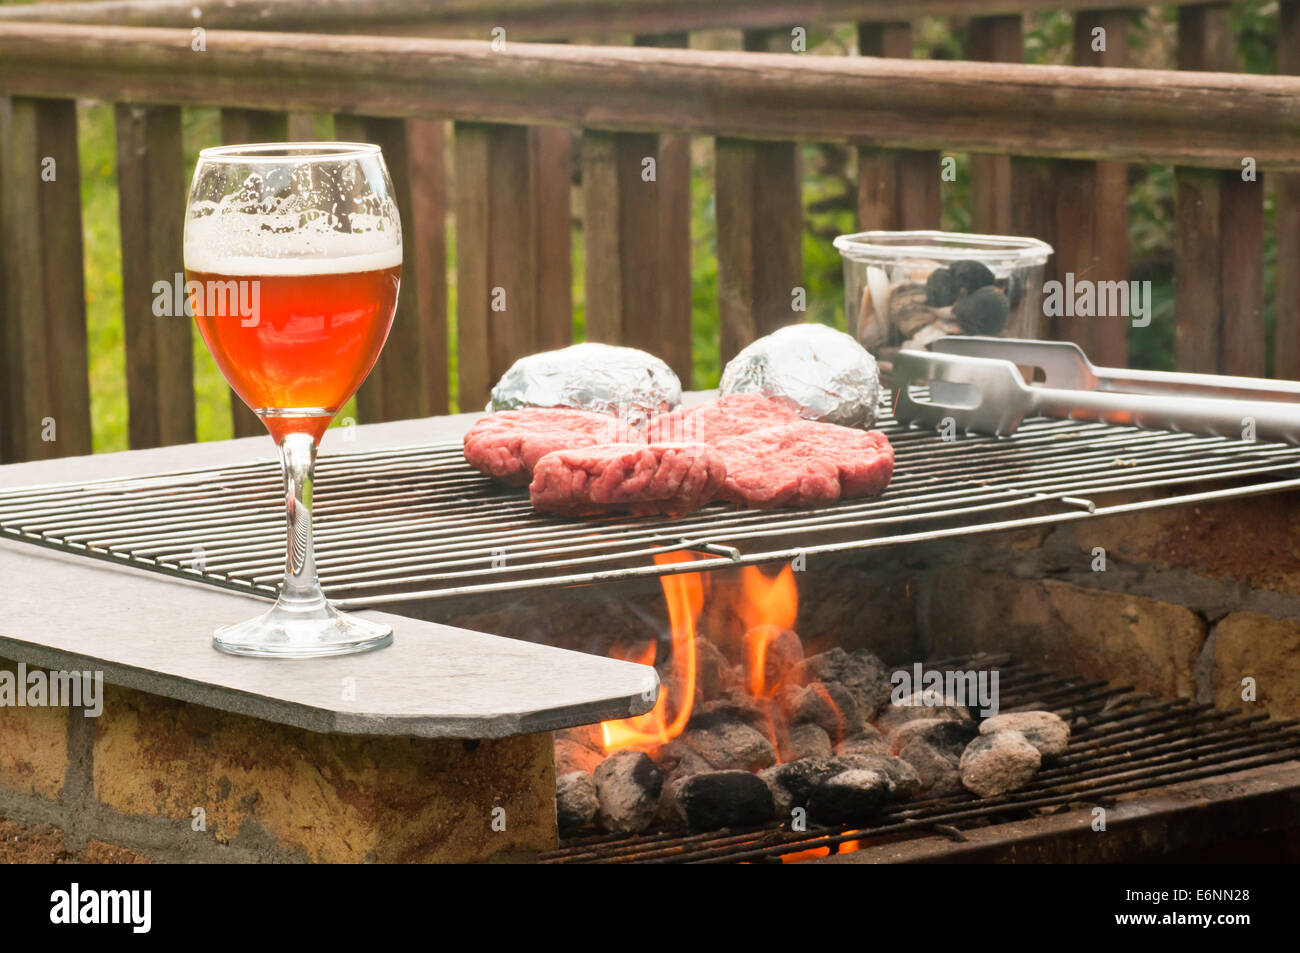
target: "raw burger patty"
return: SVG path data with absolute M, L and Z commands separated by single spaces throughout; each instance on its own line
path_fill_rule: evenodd
M 886 437 L 880 433 L 803 420 L 721 440 L 717 445 L 728 472 L 720 497 L 754 508 L 813 505 L 848 498 L 876 496 L 883 492 L 893 475 L 894 452 Z
M 797 422 L 801 419 L 796 412 L 783 403 L 759 395 L 749 394 L 733 394 L 690 410 L 682 410 L 654 418 L 649 425 L 650 441 L 698 442 L 713 444 L 727 438 L 782 424 Z
M 591 515 L 626 511 L 637 515 L 664 514 L 679 516 L 694 511 L 714 497 L 727 475 L 719 451 L 701 444 L 615 444 L 575 449 L 562 449 L 548 454 L 536 463 L 530 490 L 531 505 L 538 511 L 570 516 Z
M 608 415 L 579 410 L 530 408 L 494 413 L 477 421 L 464 438 L 464 456 L 468 463 L 486 475 L 513 485 L 528 485 L 534 467 L 541 458 L 555 450 L 580 448 L 629 440 L 629 435 L 618 419 Z

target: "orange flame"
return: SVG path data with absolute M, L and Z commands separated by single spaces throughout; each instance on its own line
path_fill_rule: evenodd
M 771 644 L 784 630 L 793 628 L 797 615 L 798 601 L 797 590 L 792 567 L 788 565 L 775 577 L 769 578 L 756 567 L 746 567 L 741 570 L 741 584 L 733 609 L 747 627 L 745 638 L 747 685 L 750 694 L 757 698 L 772 697 L 781 685 L 768 683 L 766 671 L 768 651 Z
M 678 697 L 670 698 L 670 692 L 661 690 L 655 706 L 649 713 L 634 718 L 601 723 L 606 753 L 629 747 L 649 747 L 667 742 L 681 734 L 690 718 L 695 695 L 696 671 L 696 621 L 703 607 L 705 583 L 701 573 L 683 573 L 663 576 L 660 580 L 666 599 L 672 638 L 673 682 Z M 693 561 L 696 557 L 687 551 L 657 554 L 654 561 L 659 565 Z M 648 665 L 654 661 L 654 645 L 636 660 Z M 669 710 L 674 712 L 672 720 L 667 719 Z

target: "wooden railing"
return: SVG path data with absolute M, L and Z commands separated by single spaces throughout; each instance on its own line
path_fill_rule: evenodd
M 297 112 L 334 112 L 338 134 L 382 144 L 400 191 L 408 266 L 392 340 L 359 397 L 359 416 L 373 421 L 447 410 L 445 211 L 455 208 L 459 405 L 481 407 L 491 384 L 516 356 L 569 341 L 569 130 L 583 130 L 580 158 L 585 207 L 587 336 L 656 350 L 690 380 L 689 135 L 716 139 L 720 336 L 724 360 L 747 341 L 791 320 L 790 291 L 800 283 L 800 204 L 795 142 L 839 140 L 858 151 L 859 220 L 864 228 L 937 226 L 940 154 L 976 153 L 975 227 L 1037 235 L 1057 245 L 1056 271 L 1121 278 L 1127 263 L 1126 233 L 1114 220 L 1127 195 L 1120 163 L 1171 164 L 1178 174 L 1178 364 L 1189 369 L 1263 373 L 1262 180 L 1242 182 L 1242 158 L 1279 175 L 1278 256 L 1300 252 L 1300 80 L 1280 77 L 629 48 L 531 45 L 413 39 L 208 31 L 203 54 L 193 52 L 191 30 L 0 24 L 0 115 L 5 152 L 0 171 L 4 388 L 0 400 L 0 458 L 15 459 L 90 451 L 74 100 L 116 101 L 131 446 L 150 446 L 195 438 L 190 325 L 152 317 L 152 284 L 180 270 L 180 223 L 185 172 L 178 133 L 183 106 L 220 106 L 226 141 L 284 138 Z M 890 21 L 900 4 L 750 4 L 747 12 L 787 24 L 796 5 L 801 18 L 882 15 L 859 30 L 863 53 L 910 53 L 909 28 Z M 1278 269 L 1277 370 L 1300 377 L 1300 297 L 1289 266 Z M 1209 64 L 1223 6 L 1185 9 L 1184 66 Z M 691 18 L 729 6 L 646 1 L 619 5 L 621 14 L 654 8 L 659 28 L 720 24 Z M 1122 363 L 1123 323 L 1080 322 L 1070 329 L 1101 359 Z M 979 7 L 995 13 L 1057 5 L 982 2 L 907 4 L 907 15 Z M 448 204 L 441 159 L 446 120 L 453 120 L 455 196 Z M 1012 30 L 989 24 L 985 54 L 1008 55 Z M 172 4 L 76 4 L 118 17 L 132 5 L 158 17 Z M 1299 4 L 1283 4 L 1283 36 L 1300 39 Z M 48 156 L 62 169 L 57 182 L 33 187 Z M 478 2 L 437 4 L 440 13 L 483 14 Z M 657 183 L 642 181 L 642 159 L 658 158 Z M 204 20 L 249 6 L 237 1 L 204 11 Z M 42 420 L 58 420 L 59 440 L 41 440 Z M 258 432 L 247 413 L 236 416 L 237 433 Z M 376 12 L 432 5 L 367 3 Z M 489 306 L 497 288 L 506 292 L 505 313 Z M 746 46 L 766 47 L 762 33 L 750 31 Z M 537 9 L 537 0 L 495 6 Z M 564 9 L 610 7 L 590 0 Z
M 1097 14 L 1109 11 L 1129 11 L 1142 5 L 1132 0 L 809 0 L 329 0 L 224 0 L 217 4 L 196 4 L 189 0 L 92 0 L 88 2 L 44 3 L 24 13 L 0 11 L 0 17 L 30 21 L 112 25 L 189 27 L 317 32 L 430 34 L 479 38 L 497 26 L 528 40 L 561 39 L 586 34 L 665 34 L 710 29 L 757 30 L 836 22 L 906 23 L 924 17 L 1004 18 L 1065 9 Z M 1225 0 L 1174 0 L 1166 5 L 1185 7 L 1223 7 Z

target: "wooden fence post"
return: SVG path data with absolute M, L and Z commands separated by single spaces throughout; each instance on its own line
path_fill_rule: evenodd
M 1262 376 L 1266 372 L 1265 355 L 1263 221 L 1263 174 L 1241 168 L 1217 172 L 1186 168 L 1176 168 L 1177 212 L 1175 248 L 1176 294 L 1175 363 L 1180 370 Z M 1229 3 L 1179 8 L 1179 65 L 1180 69 L 1230 71 L 1236 68 L 1229 18 Z
M 532 177 L 534 166 L 527 127 L 464 123 L 454 124 L 459 407 L 462 412 L 479 411 L 487 402 L 491 387 L 515 359 L 537 350 L 537 255 L 535 243 L 528 239 L 535 234 Z
M 883 149 L 863 147 L 858 149 L 858 227 L 863 230 L 936 229 L 940 227 L 941 211 L 941 154 L 934 151 Z M 860 55 L 893 58 L 912 58 L 912 27 L 908 22 L 867 22 L 858 25 L 858 46 Z
M 339 138 L 373 143 L 381 147 L 392 180 L 403 232 L 403 269 L 397 310 L 387 344 L 357 396 L 358 416 L 365 422 L 396 420 L 427 416 L 446 406 L 446 380 L 445 201 L 442 183 L 443 155 L 443 126 L 436 122 L 338 115 L 335 120 Z
M 155 316 L 155 282 L 171 284 L 183 273 L 183 224 L 186 189 L 180 107 L 118 103 L 115 108 L 124 319 L 129 415 L 129 442 L 134 449 L 193 442 L 195 438 L 192 321 L 184 314 Z
M 1050 244 L 1055 249 L 1059 247 L 1058 177 L 1055 160 L 1020 157 L 1012 157 L 1011 172 L 1016 191 L 1016 200 L 1012 206 L 1012 230 L 1015 235 L 1037 238 Z M 1029 336 L 1039 338 L 1050 336 L 1053 329 L 1041 310 L 1036 315 L 1037 327 L 1028 329 Z M 1044 283 L 1060 279 L 1058 264 L 1059 256 L 1055 254 L 1048 259 L 1043 278 Z
M 532 196 L 537 262 L 537 350 L 549 350 L 566 346 L 572 342 L 573 330 L 572 273 L 572 224 L 571 199 L 573 162 L 572 134 L 569 128 L 538 126 L 529 129 L 532 164 Z
M 1010 157 L 1004 155 L 976 154 L 971 156 L 972 227 L 976 233 L 1009 234 L 1011 230 L 1011 210 L 1014 194 L 1012 186 Z M 971 20 L 968 47 L 969 58 L 978 61 L 1020 63 L 1023 58 L 1023 33 L 1022 16 L 1016 15 L 977 17 Z
M 658 178 L 662 312 L 668 324 L 658 353 L 678 375 L 685 387 L 691 386 L 693 368 L 691 320 L 693 308 L 691 250 L 691 137 L 684 134 L 663 134 L 659 136 L 657 171 Z M 637 37 L 636 45 L 666 48 L 689 48 L 689 33 Z
M 588 131 L 584 134 L 582 148 L 584 231 L 586 246 L 586 327 L 588 340 L 637 347 L 661 355 L 664 343 L 690 333 L 689 314 L 669 313 L 663 278 L 664 250 L 661 239 L 663 202 L 658 181 L 647 178 L 651 159 L 657 161 L 658 137 L 651 134 L 618 134 Z
M 718 274 L 721 360 L 724 364 L 748 343 L 781 327 L 799 321 L 801 316 L 792 310 L 794 290 L 802 281 L 802 209 L 799 178 L 794 151 L 783 144 L 758 143 L 747 140 L 717 139 L 715 149 Z
M 0 460 L 11 461 L 91 453 L 92 448 L 89 397 L 80 185 L 75 101 L 16 98 L 0 100 L 0 200 L 0 377 Z
M 1098 162 L 1091 178 L 1091 193 L 1081 197 L 1090 206 L 1094 227 L 1092 248 L 1088 261 L 1070 261 L 1071 270 L 1081 276 L 1085 267 L 1091 280 L 1128 281 L 1128 166 L 1124 163 Z M 1129 62 L 1129 11 L 1079 11 L 1074 18 L 1074 64 L 1108 67 L 1126 67 Z M 1079 344 L 1094 361 L 1104 366 L 1126 366 L 1129 320 L 1121 316 L 1094 319 L 1070 325 L 1061 336 Z
M 1281 378 L 1300 379 L 1300 172 L 1275 175 L 1276 201 L 1275 231 L 1278 264 L 1275 277 L 1276 318 L 1274 348 L 1275 363 L 1274 374 Z M 1300 0 L 1280 0 L 1279 14 L 1278 73 L 1300 75 Z

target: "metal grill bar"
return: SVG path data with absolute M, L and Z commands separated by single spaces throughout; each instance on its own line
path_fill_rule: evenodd
M 1028 420 L 1012 439 L 962 435 L 948 442 L 931 432 L 904 429 L 888 418 L 881 424 L 896 448 L 895 479 L 883 497 L 802 509 L 749 511 L 716 504 L 682 519 L 647 518 L 561 519 L 533 513 L 524 491 L 498 486 L 466 466 L 455 443 L 321 457 L 315 500 L 317 560 L 326 591 L 344 606 L 374 606 L 468 594 L 696 571 L 1005 530 L 1152 508 L 1300 489 L 1300 448 L 1072 421 Z M 269 597 L 279 582 L 283 563 L 282 496 L 276 464 L 267 462 L 138 478 L 0 490 L 0 533 L 21 540 Z M 658 566 L 655 554 L 691 549 L 705 558 Z M 1152 499 L 1107 504 L 1106 498 L 1136 490 L 1160 491 Z
M 698 834 L 658 833 L 629 837 L 600 835 L 573 839 L 540 856 L 541 863 L 702 863 L 779 862 L 815 851 L 835 852 L 846 842 L 874 843 L 941 832 L 960 838 L 960 829 L 993 819 L 1024 819 L 1038 811 L 1077 802 L 1106 804 L 1115 796 L 1300 758 L 1300 722 L 1273 722 L 1265 716 L 1220 711 L 1182 699 L 1164 700 L 1100 682 L 1083 682 L 1014 662 L 1009 656 L 985 655 L 926 663 L 932 669 L 998 670 L 1002 711 L 1051 709 L 1073 723 L 1069 750 L 1039 773 L 1027 788 L 1001 798 L 981 799 L 969 794 L 927 798 L 891 806 L 871 826 L 842 826 L 795 833 L 782 826 Z

